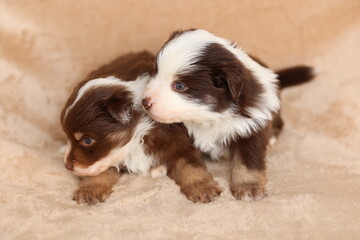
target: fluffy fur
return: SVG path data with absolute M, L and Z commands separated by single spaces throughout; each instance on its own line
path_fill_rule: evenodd
M 154 58 L 150 53 L 142 52 L 142 53 L 125 55 L 94 72 L 76 87 L 62 111 L 61 122 L 69 142 L 69 148 L 65 157 L 65 166 L 75 174 L 82 176 L 83 178 L 74 194 L 74 199 L 79 203 L 85 202 L 91 204 L 103 201 L 109 196 L 116 179 L 113 169 L 122 169 L 130 172 L 147 174 L 151 170 L 150 175 L 156 177 L 163 175 L 167 171 L 168 175 L 178 183 L 182 192 L 191 200 L 195 202 L 208 202 L 221 193 L 221 189 L 208 172 L 184 126 L 180 124 L 169 125 L 156 123 L 143 112 L 141 106 L 141 95 L 149 79 L 148 74 L 152 71 Z
M 265 163 L 266 147 L 271 136 L 279 133 L 283 125 L 280 115 L 279 80 L 278 75 L 267 67 L 260 61 L 246 53 L 233 42 L 216 36 L 204 30 L 190 29 L 192 30 L 174 32 L 158 53 L 156 61 L 156 70 L 144 93 L 145 102 L 144 107 L 150 116 L 157 121 L 165 123 L 183 122 L 194 141 L 195 146 L 215 159 L 226 157 L 231 160 L 231 190 L 235 198 L 243 200 L 259 200 L 265 196 Z M 298 67 L 280 72 L 281 86 L 292 85 L 307 81 L 312 77 L 312 69 L 307 67 Z

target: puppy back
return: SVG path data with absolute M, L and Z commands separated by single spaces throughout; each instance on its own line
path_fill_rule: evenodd
M 114 76 L 123 80 L 131 81 L 136 79 L 140 75 L 144 73 L 149 73 L 149 74 L 153 73 L 155 56 L 151 53 L 147 51 L 140 52 L 134 53 L 129 53 L 121 56 L 91 72 L 86 78 L 86 80 L 110 76 Z

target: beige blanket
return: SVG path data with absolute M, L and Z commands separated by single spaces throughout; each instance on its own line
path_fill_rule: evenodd
M 0 1 L 0 239 L 179 239 L 359 239 L 360 231 L 360 11 L 360 0 L 303 0 L 250 1 L 246 0 L 186 1 L 156 0 L 140 1 L 124 0 L 94 1 L 53 0 L 9 1 Z M 59 122 L 59 113 L 74 84 L 91 70 L 126 52 L 146 49 L 156 52 L 173 29 L 199 27 L 236 41 L 246 50 L 261 58 L 275 69 L 301 63 L 311 64 L 323 70 L 313 83 L 285 90 L 282 95 L 284 116 L 286 127 L 278 142 L 268 153 L 268 197 L 258 202 L 248 203 L 235 200 L 228 190 L 229 170 L 226 162 L 208 162 L 209 170 L 225 190 L 219 199 L 209 204 L 193 204 L 180 193 L 177 185 L 166 177 L 155 179 L 133 175 L 123 177 L 106 203 L 94 206 L 76 205 L 70 198 L 78 180 L 64 168 L 62 158 L 58 151 L 65 141 Z

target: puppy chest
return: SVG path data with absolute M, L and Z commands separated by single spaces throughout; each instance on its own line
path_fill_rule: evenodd
M 132 143 L 132 144 L 129 149 L 126 157 L 123 163 L 123 165 L 130 171 L 128 172 L 141 173 L 146 173 L 151 167 L 154 163 L 154 159 L 149 155 L 146 153 L 144 148 L 143 141 L 140 140 L 138 143 Z
M 127 150 L 127 154 L 123 164 L 127 167 L 130 172 L 139 172 L 143 173 L 147 172 L 154 163 L 155 162 L 152 156 L 145 150 L 144 137 L 149 134 L 150 131 L 153 127 L 153 123 L 148 117 L 144 117 L 137 126 L 135 130 L 132 138 L 130 142 L 126 146 Z
M 217 160 L 221 158 L 225 155 L 227 154 L 227 149 L 226 145 L 224 145 L 222 140 L 217 136 L 212 135 L 210 131 L 192 131 L 190 132 L 189 132 L 194 141 L 194 143 L 195 147 L 199 149 L 203 152 L 209 154 L 210 156 L 213 160 Z

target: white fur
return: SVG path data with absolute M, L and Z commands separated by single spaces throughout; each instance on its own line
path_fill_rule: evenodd
M 89 81 L 80 88 L 76 97 L 72 104 L 68 106 L 66 110 L 64 115 L 64 119 L 65 119 L 67 115 L 76 104 L 84 95 L 85 93 L 91 89 L 98 87 L 107 86 L 124 86 L 128 87 L 129 90 L 133 92 L 135 96 L 134 103 L 138 106 L 140 105 L 141 101 L 141 94 L 140 94 L 143 90 L 148 82 L 150 76 L 146 75 L 142 75 L 135 81 L 124 81 L 120 79 L 113 76 L 108 77 L 104 78 L 99 78 L 93 79 Z
M 156 167 L 155 167 L 150 170 L 150 176 L 153 178 L 159 178 L 165 176 L 166 176 L 167 172 L 167 167 L 165 165 L 161 165 Z
M 214 159 L 218 159 L 222 157 L 226 152 L 226 147 L 232 140 L 236 140 L 236 136 L 249 136 L 252 132 L 256 131 L 262 127 L 266 124 L 265 120 L 262 121 L 244 117 L 243 116 L 234 114 L 232 110 L 229 110 L 222 113 L 218 113 L 212 112 L 207 115 L 207 120 L 201 123 L 195 122 L 190 122 L 186 121 L 184 123 L 187 128 L 189 133 L 194 140 L 194 145 L 198 148 L 207 153 Z
M 159 54 L 157 59 L 159 72 L 155 78 L 150 83 L 146 91 L 154 91 L 154 88 L 162 88 L 165 84 L 168 89 L 176 74 L 191 71 L 193 67 L 191 65 L 200 55 L 203 49 L 211 43 L 216 43 L 221 45 L 236 56 L 243 65 L 253 73 L 256 79 L 262 86 L 264 90 L 258 101 L 260 103 L 258 107 L 247 109 L 253 119 L 266 120 L 270 120 L 272 117 L 272 112 L 278 111 L 280 107 L 280 101 L 277 94 L 278 90 L 276 84 L 278 82 L 277 75 L 271 70 L 262 66 L 248 56 L 244 51 L 237 47 L 231 41 L 216 36 L 204 30 L 187 31 L 168 43 Z M 185 99 L 178 104 L 185 108 L 183 105 L 188 104 L 193 104 Z M 167 91 L 166 93 L 168 98 L 170 94 L 175 95 L 180 95 L 172 91 Z M 171 102 L 171 107 L 166 107 L 178 109 L 178 106 L 173 106 Z M 170 104 L 161 103 L 161 105 L 165 106 Z M 160 94 L 164 94 L 162 90 Z
M 166 123 L 182 122 L 185 119 L 197 122 L 202 122 L 204 119 L 203 115 L 210 111 L 209 106 L 204 106 L 194 102 L 190 102 L 180 94 L 174 93 L 171 88 L 171 84 L 175 79 L 177 73 L 184 73 L 192 68 L 191 64 L 195 62 L 196 58 L 207 45 L 207 44 L 211 43 L 205 36 L 207 32 L 200 32 L 196 35 L 190 34 L 193 32 L 186 32 L 173 40 L 160 52 L 157 58 L 157 62 L 159 71 L 155 79 L 152 79 L 145 90 L 143 96 L 150 96 L 153 105 L 149 114 L 156 120 Z
M 78 93 L 75 99 L 71 105 L 69 105 L 65 112 L 64 116 L 64 120 L 65 119 L 68 113 L 84 95 L 87 91 L 93 88 L 101 86 L 112 86 L 121 85 L 121 83 L 118 78 L 114 77 L 110 76 L 112 77 L 103 78 L 99 78 L 95 79 L 89 81 L 81 87 L 78 91 Z
M 121 121 L 123 124 L 126 124 L 130 122 L 132 118 L 131 117 L 131 113 L 129 109 L 128 110 L 120 115 Z
M 168 43 L 157 56 L 157 62 L 159 71 L 157 76 L 164 81 L 168 82 L 172 82 L 174 77 L 175 73 L 179 73 L 186 72 L 192 69 L 191 63 L 195 62 L 200 53 L 211 41 L 208 36 L 208 32 L 199 30 L 186 32 L 177 37 Z
M 153 164 L 153 159 L 150 155 L 145 154 L 143 144 L 143 138 L 153 126 L 153 123 L 149 117 L 145 116 L 140 121 L 134 130 L 134 134 L 131 140 L 127 144 L 122 147 L 113 149 L 107 156 L 97 161 L 89 167 L 85 168 L 78 167 L 74 166 L 74 173 L 78 175 L 85 176 L 94 176 L 99 174 L 104 171 L 110 167 L 118 167 L 119 165 L 123 165 L 127 167 L 130 172 L 142 173 L 146 173 L 150 168 Z
M 97 161 L 93 164 L 85 168 L 74 165 L 74 173 L 83 176 L 92 176 L 97 175 L 104 171 L 108 168 L 113 166 L 117 168 L 121 164 L 127 167 L 130 172 L 135 172 L 144 173 L 148 171 L 153 164 L 153 158 L 145 154 L 143 144 L 143 138 L 153 126 L 153 122 L 148 116 L 144 116 L 140 121 L 135 128 L 132 138 L 125 146 L 113 149 L 107 156 Z M 99 78 L 91 80 L 79 89 L 78 94 L 75 100 L 67 109 L 65 113 L 65 118 L 68 113 L 84 95 L 87 91 L 93 88 L 103 86 L 125 86 L 127 90 L 133 92 L 133 103 L 135 108 L 139 108 L 141 104 L 141 95 L 149 79 L 149 75 L 142 75 L 135 81 L 123 81 L 115 77 Z M 130 121 L 130 116 L 126 114 L 122 117 L 124 121 Z M 65 162 L 70 150 L 70 145 L 66 154 L 65 155 Z M 75 133 L 75 135 L 79 135 L 79 133 Z
M 243 196 L 241 198 L 242 201 L 247 202 L 252 202 L 261 200 L 263 197 L 264 196 L 260 195 L 254 197 L 249 195 L 251 194 L 247 191 L 248 192 L 245 192 Z
M 61 149 L 59 150 L 64 151 L 65 155 L 64 153 L 64 163 L 66 163 L 67 157 L 71 149 L 71 145 L 70 141 L 67 141 L 66 145 L 61 148 Z
M 122 81 L 121 84 L 125 86 L 126 86 L 129 91 L 133 92 L 133 100 L 132 98 L 133 103 L 136 108 L 141 108 L 142 94 L 150 79 L 150 77 L 148 74 L 144 74 L 140 76 L 134 81 Z
M 159 54 L 157 60 L 159 72 L 150 82 L 143 95 L 151 98 L 152 107 L 149 112 L 150 116 L 158 121 L 167 123 L 180 122 L 184 122 L 190 134 L 194 139 L 196 147 L 210 154 L 212 158 L 216 159 L 224 155 L 226 150 L 225 146 L 237 136 L 248 136 L 254 132 L 264 127 L 270 119 L 272 121 L 272 113 L 278 111 L 280 107 L 280 101 L 277 94 L 277 75 L 272 71 L 262 66 L 248 56 L 244 51 L 237 47 L 230 41 L 216 36 L 204 30 L 196 30 L 183 33 L 178 37 L 168 43 Z M 258 100 L 258 106 L 247 109 L 251 117 L 250 119 L 236 114 L 237 110 L 235 105 L 221 113 L 211 111 L 210 107 L 186 98 L 179 93 L 172 91 L 171 84 L 175 80 L 177 73 L 185 73 L 192 70 L 191 64 L 199 57 L 204 48 L 213 42 L 219 44 L 235 55 L 244 66 L 254 74 L 256 80 L 260 83 L 264 90 Z
M 147 116 L 144 116 L 138 124 L 135 129 L 133 137 L 131 141 L 127 144 L 128 148 L 127 156 L 124 161 L 124 165 L 128 168 L 129 172 L 141 172 L 143 173 L 149 170 L 149 169 L 153 164 L 153 158 L 150 156 L 145 154 L 144 149 L 143 142 L 143 138 L 153 127 L 154 122 Z
M 205 105 L 198 104 L 198 103 L 189 101 L 180 94 L 174 93 L 171 88 L 170 84 L 161 84 L 160 80 L 158 81 L 151 81 L 148 86 L 144 93 L 144 96 L 151 96 L 151 102 L 153 106 L 151 108 L 148 112 L 151 117 L 160 122 L 167 123 L 181 122 L 185 119 L 194 122 L 198 122 L 200 123 L 207 119 L 206 115 L 211 114 L 210 107 Z

